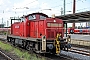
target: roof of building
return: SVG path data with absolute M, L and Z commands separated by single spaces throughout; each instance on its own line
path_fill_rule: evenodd
M 85 11 L 87 12 L 82 12 L 78 13 L 70 14 L 60 16 L 56 16 L 56 17 L 62 19 L 64 22 L 68 23 L 79 22 L 85 22 L 90 21 L 90 11 Z

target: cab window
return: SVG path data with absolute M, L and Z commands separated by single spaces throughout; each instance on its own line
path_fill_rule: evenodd
M 40 19 L 46 19 L 46 17 L 42 15 L 40 15 Z
M 47 23 L 47 27 L 62 27 L 62 24 L 60 23 Z
M 31 15 L 27 18 L 30 20 L 32 20 L 36 19 L 36 15 Z
M 25 20 L 25 18 L 21 18 L 21 22 L 24 22 Z

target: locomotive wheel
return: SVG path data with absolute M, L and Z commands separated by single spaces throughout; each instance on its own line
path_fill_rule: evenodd
M 29 52 L 30 48 L 27 44 L 26 48 Z
M 24 41 L 22 41 L 22 48 L 25 48 L 24 43 Z
M 13 37 L 11 40 L 11 44 L 15 46 L 15 43 Z
M 8 38 L 8 42 L 12 41 L 10 40 L 12 39 Z
M 30 50 L 30 46 L 28 45 L 26 45 L 26 49 L 29 51 Z

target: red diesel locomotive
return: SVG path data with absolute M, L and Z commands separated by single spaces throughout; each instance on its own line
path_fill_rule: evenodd
M 21 18 L 21 22 L 16 22 L 11 25 L 11 35 L 9 35 L 7 36 L 7 40 L 13 44 L 13 45 L 17 45 L 22 47 L 28 50 L 32 50 L 37 53 L 53 53 L 55 54 L 58 53 L 56 54 L 60 53 L 60 50 L 69 50 L 67 49 L 71 47 L 69 43 L 68 42 L 69 39 L 66 39 L 62 38 L 64 37 L 64 29 L 63 20 L 56 18 L 49 18 L 46 14 L 40 13 L 33 13 L 22 17 Z

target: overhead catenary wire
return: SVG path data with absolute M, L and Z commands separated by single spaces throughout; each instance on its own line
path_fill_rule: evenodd
M 76 10 L 77 11 L 83 10 L 90 8 L 90 7 L 85 7 L 87 8 L 84 8 Z M 89 9 L 89 10 L 90 10 L 90 9 Z
M 21 9 L 26 7 L 27 8 L 29 7 L 25 6 L 33 3 L 39 0 L 35 0 L 29 3 L 24 5 L 24 7 L 21 6 L 21 7 L 15 9 Z
M 56 8 L 64 5 L 58 5 L 50 8 Z M 80 0 L 75 1 L 77 2 L 82 1 L 84 4 L 84 1 Z M 68 2 L 70 3 L 66 3 L 66 5 L 69 4 L 74 3 L 72 2 Z M 85 0 L 85 1 L 86 1 L 87 0 Z

